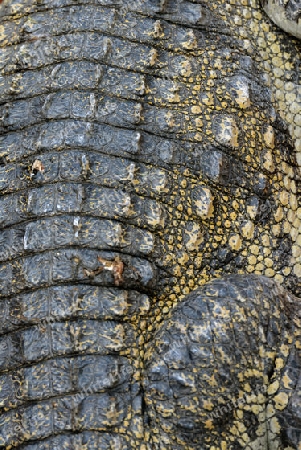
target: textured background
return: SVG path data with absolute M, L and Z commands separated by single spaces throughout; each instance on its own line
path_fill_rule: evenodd
M 140 0 L 135 2 L 107 0 L 74 2 L 69 0 L 4 1 L 1 10 L 0 97 L 0 266 L 1 302 L 0 447 L 8 449 L 182 449 L 300 449 L 300 325 L 291 304 L 299 305 L 292 294 L 300 295 L 301 260 L 300 207 L 301 124 L 300 119 L 300 44 L 271 23 L 255 0 L 207 1 Z M 210 286 L 184 299 L 195 288 L 226 274 L 256 274 L 271 278 L 234 277 Z M 215 410 L 249 394 L 252 399 L 228 410 L 221 421 Z M 290 294 L 283 292 L 274 281 L 280 282 Z

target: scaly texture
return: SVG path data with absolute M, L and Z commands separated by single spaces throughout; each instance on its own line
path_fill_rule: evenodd
M 300 21 L 301 13 L 301 5 L 299 0 L 262 0 L 263 8 L 273 21 L 285 31 L 299 38 L 301 37 L 301 25 Z
M 206 449 L 217 450 L 222 449 L 245 450 L 264 449 L 299 449 L 301 441 L 301 366 L 300 351 L 301 347 L 300 318 L 300 305 L 295 304 L 288 294 L 274 282 L 265 278 L 252 275 L 242 276 L 235 275 L 215 280 L 189 294 L 183 303 L 174 310 L 172 320 L 165 323 L 156 337 L 155 343 L 146 356 L 146 375 L 144 383 L 147 410 L 151 426 L 153 449 L 175 449 L 179 450 Z
M 300 293 L 301 259 L 299 162 L 301 153 L 299 47 L 272 24 L 254 1 L 199 1 L 141 0 L 133 2 L 110 0 L 36 0 L 19 3 L 5 0 L 1 7 L 0 104 L 0 280 L 1 286 L 0 447 L 7 449 L 183 449 L 300 449 L 300 324 L 296 312 Z M 230 408 L 227 420 L 221 420 L 215 409 L 251 394 L 250 404 Z M 236 274 L 193 292 L 198 287 L 227 274 Z M 293 294 L 288 294 L 276 283 L 280 283 Z M 180 352 L 173 346 L 180 340 Z

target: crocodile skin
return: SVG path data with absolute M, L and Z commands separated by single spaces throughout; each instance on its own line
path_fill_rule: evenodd
M 0 311 L 0 448 L 8 450 L 96 449 L 301 450 L 300 306 L 301 250 L 300 164 L 301 156 L 299 46 L 271 23 L 255 0 L 238 1 L 123 0 L 25 0 L 21 3 L 5 0 L 0 9 Z
M 300 0 L 262 0 L 262 4 L 264 9 L 269 16 L 272 20 L 274 22 L 285 31 L 301 39 L 301 24 L 300 20 L 301 16 L 301 5 Z

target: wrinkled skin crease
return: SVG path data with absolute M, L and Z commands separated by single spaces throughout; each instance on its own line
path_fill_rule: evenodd
M 72 1 L 26 2 L 16 6 L 5 0 L 1 9 L 0 104 L 0 241 L 1 325 L 0 348 L 0 448 L 33 450 L 68 449 L 229 449 L 300 450 L 301 434 L 300 387 L 300 209 L 298 194 L 300 140 L 298 74 L 299 43 L 278 31 L 255 3 L 248 7 L 220 0 L 214 3 L 152 0 L 135 3 L 102 1 L 72 5 Z

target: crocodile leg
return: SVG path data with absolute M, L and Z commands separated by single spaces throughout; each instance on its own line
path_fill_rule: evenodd
M 215 280 L 192 292 L 173 312 L 169 321 L 165 323 L 146 353 L 145 389 L 146 411 L 150 426 L 150 438 L 153 449 L 215 449 L 247 450 L 262 449 L 299 449 L 301 441 L 301 341 L 301 301 L 292 297 L 275 282 L 267 278 L 251 275 L 235 275 Z

